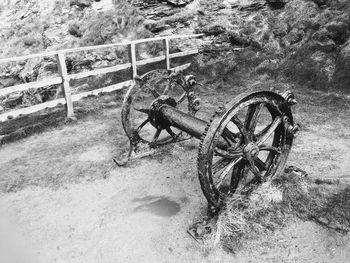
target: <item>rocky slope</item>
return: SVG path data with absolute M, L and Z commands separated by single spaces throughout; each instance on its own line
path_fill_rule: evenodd
M 263 79 L 271 79 L 286 80 L 312 88 L 331 90 L 336 89 L 348 92 L 350 81 L 350 4 L 348 0 L 196 0 L 153 0 L 149 1 L 129 0 L 122 1 L 112 0 L 55 0 L 50 1 L 38 0 L 9 0 L 0 5 L 0 20 L 4 21 L 0 26 L 0 34 L 3 40 L 0 44 L 0 57 L 6 57 L 20 55 L 42 51 L 89 45 L 117 42 L 133 39 L 150 37 L 156 34 L 181 34 L 200 32 L 205 34 L 202 45 L 202 52 L 196 59 L 193 70 L 205 74 L 206 78 L 220 79 L 224 82 L 237 81 L 241 78 L 256 75 Z M 38 80 L 58 72 L 52 57 L 41 60 L 30 60 L 15 64 L 0 65 L 0 88 L 20 83 Z M 125 60 L 125 50 L 107 51 L 100 53 L 76 54 L 68 58 L 69 71 L 78 71 L 111 65 Z M 151 52 L 157 53 L 156 47 L 150 47 Z
M 51 1 L 37 0 L 33 1 L 16 0 L 2 5 L 0 16 L 0 20 L 5 22 L 0 25 L 0 34 L 3 41 L 0 42 L 0 57 L 8 57 L 81 46 L 118 42 L 143 37 L 153 36 L 150 32 L 142 32 L 143 26 L 143 18 L 138 11 L 127 3 L 114 4 L 112 0 L 93 1 L 83 0 L 66 1 L 62 0 Z M 48 76 L 56 75 L 58 71 L 55 58 L 51 57 L 32 59 L 15 63 L 0 64 L 0 88 L 43 79 Z M 127 58 L 124 50 L 116 49 L 84 53 L 72 53 L 67 58 L 67 67 L 70 72 L 77 72 L 94 68 L 98 68 L 124 62 Z M 43 89 L 39 89 L 37 93 L 28 91 L 0 98 L 0 112 L 14 107 L 30 105 L 62 96 L 59 87 L 55 86 Z M 112 80 L 108 77 L 100 83 L 103 85 Z M 77 83 L 78 89 L 84 83 Z
M 281 1 L 249 0 L 242 1 L 231 0 L 216 4 L 207 2 L 206 6 L 202 6 L 199 31 L 215 36 L 214 45 L 219 46 L 223 49 L 230 50 L 234 47 L 244 48 L 243 59 L 248 60 L 246 65 L 251 65 L 255 73 L 265 75 L 269 77 L 285 77 L 300 84 L 313 88 L 335 88 L 348 89 L 350 83 L 349 70 L 350 2 L 345 0 L 341 1 L 282 0 Z

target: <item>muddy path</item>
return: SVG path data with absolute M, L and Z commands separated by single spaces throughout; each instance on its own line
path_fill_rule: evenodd
M 111 160 L 127 143 L 120 124 L 120 110 L 117 106 L 102 110 L 75 122 L 2 146 L 0 150 L 0 207 L 1 211 L 0 230 L 0 248 L 1 262 L 14 262 L 9 259 L 20 259 L 16 262 L 228 262 L 234 259 L 238 262 L 348 262 L 350 247 L 349 236 L 331 232 L 313 223 L 297 221 L 287 228 L 277 232 L 272 236 L 264 236 L 245 245 L 244 249 L 234 256 L 230 255 L 219 249 L 214 249 L 194 241 L 185 231 L 205 211 L 206 205 L 196 174 L 196 158 L 199 141 L 191 140 L 166 147 L 157 154 L 150 157 L 134 161 L 126 168 L 116 167 Z M 341 98 L 303 90 L 295 90 L 299 104 L 295 110 L 295 115 L 302 128 L 291 153 L 288 164 L 298 166 L 307 171 L 312 178 L 338 179 L 343 183 L 350 183 L 350 152 L 350 125 L 349 120 L 350 102 Z M 222 91 L 208 88 L 203 91 L 204 106 L 200 117 L 208 119 L 217 105 L 247 89 L 243 87 Z

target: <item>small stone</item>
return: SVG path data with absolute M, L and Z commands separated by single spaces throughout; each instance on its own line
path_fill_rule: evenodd
M 71 0 L 70 2 L 70 6 L 74 6 L 74 5 L 79 7 L 81 8 L 85 8 L 91 6 L 92 2 L 91 0 Z
M 326 25 L 326 29 L 330 35 L 328 36 L 338 44 L 344 44 L 347 39 L 348 39 L 349 35 L 348 25 L 346 23 L 342 22 L 331 22 Z
M 288 0 L 266 0 L 267 3 L 272 7 L 276 9 L 280 9 L 284 8 L 284 6 L 290 1 Z
M 167 3 L 168 1 L 168 3 L 177 7 L 181 7 L 186 5 L 190 2 L 192 1 L 186 0 L 166 0 Z

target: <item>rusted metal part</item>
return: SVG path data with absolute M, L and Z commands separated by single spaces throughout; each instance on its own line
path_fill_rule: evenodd
M 289 105 L 295 105 L 297 102 L 293 93 L 289 90 L 286 91 L 281 95 Z
M 191 115 L 195 115 L 196 113 L 200 108 L 201 101 L 200 99 L 196 94 L 194 88 L 198 83 L 196 81 L 194 76 L 192 75 L 187 75 L 189 76 L 185 76 L 184 81 L 185 82 L 183 86 L 185 90 L 188 101 L 188 113 Z
M 176 100 L 168 96 L 164 95 L 162 95 L 152 102 L 149 113 L 148 114 L 148 119 L 153 126 L 158 130 L 166 129 L 167 128 L 171 126 L 171 121 L 163 115 L 160 109 L 164 106 L 168 106 L 172 108 L 176 107 Z
M 160 110 L 160 112 L 164 119 L 168 120 L 170 126 L 176 127 L 177 128 L 185 132 L 198 139 L 200 139 L 207 125 L 207 122 L 197 118 L 196 117 L 189 114 L 183 112 L 173 107 L 167 105 L 163 105 L 163 106 Z
M 270 91 L 264 91 L 247 94 L 241 94 L 225 106 L 220 106 L 214 115 L 211 121 L 207 122 L 194 116 L 200 107 L 200 100 L 195 92 L 196 81 L 193 75 L 184 76 L 181 72 L 163 77 L 166 81 L 163 91 L 158 89 L 156 85 L 143 86 L 146 76 L 138 78 L 142 85 L 131 87 L 125 97 L 122 112 L 122 120 L 124 129 L 130 141 L 130 149 L 124 161 L 118 164 L 125 164 L 130 157 L 143 156 L 153 152 L 156 147 L 181 140 L 181 135 L 185 133 L 201 140 L 197 162 L 198 174 L 202 190 L 208 201 L 210 213 L 215 213 L 224 205 L 226 198 L 236 192 L 244 193 L 250 189 L 251 185 L 265 181 L 283 171 L 289 153 L 292 145 L 294 136 L 299 126 L 295 124 L 290 107 L 297 102 L 292 92 L 287 91 L 281 95 Z M 146 139 L 142 132 L 149 123 L 154 132 L 150 139 Z M 132 111 L 136 111 L 144 117 L 135 127 Z M 136 106 L 138 101 L 144 101 L 146 92 L 152 97 L 146 106 Z M 179 91 L 177 97 L 169 94 L 175 82 Z M 187 100 L 187 113 L 178 107 Z M 164 130 L 170 137 L 164 138 L 160 137 Z M 179 129 L 180 133 L 173 132 L 172 128 Z
M 205 130 L 209 123 L 200 119 L 185 113 L 177 109 L 167 105 L 164 105 L 160 110 L 164 120 L 165 118 L 170 125 L 177 128 L 198 139 L 202 139 L 201 138 Z M 229 145 L 224 138 L 220 137 L 217 143 L 217 147 L 220 149 L 228 150 Z

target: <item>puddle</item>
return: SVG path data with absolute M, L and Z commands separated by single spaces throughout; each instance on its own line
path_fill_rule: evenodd
M 162 196 L 145 196 L 147 197 L 133 199 L 134 202 L 142 203 L 135 208 L 134 208 L 133 212 L 148 212 L 158 216 L 165 217 L 170 217 L 176 214 L 180 211 L 180 206 L 177 202 L 173 201 L 166 197 Z

